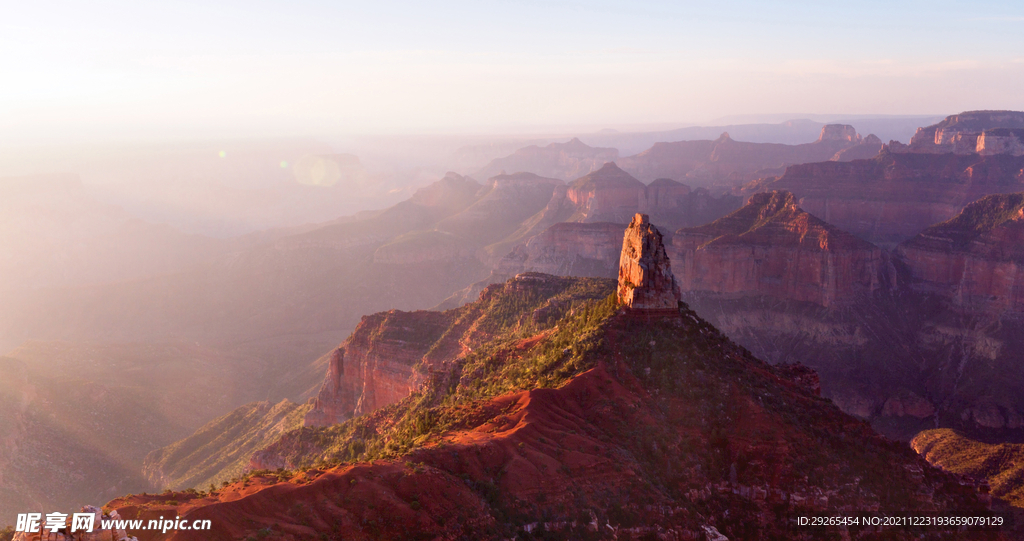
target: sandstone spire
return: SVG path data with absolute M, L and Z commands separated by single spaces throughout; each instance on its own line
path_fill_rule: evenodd
M 671 271 L 668 257 L 662 241 L 662 234 L 651 224 L 646 214 L 636 214 L 625 232 L 619 266 L 618 289 L 618 300 L 624 305 L 634 310 L 677 310 L 680 297 L 680 290 Z

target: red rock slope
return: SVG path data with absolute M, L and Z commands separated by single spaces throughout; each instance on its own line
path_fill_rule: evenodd
M 213 491 L 125 497 L 107 504 L 125 517 L 183 516 L 188 521 L 210 519 L 213 531 L 179 531 L 163 537 L 173 541 L 247 539 L 502 539 L 538 536 L 566 539 L 669 538 L 802 539 L 842 533 L 837 530 L 807 530 L 794 525 L 797 516 L 974 516 L 991 514 L 973 489 L 932 467 L 906 447 L 884 439 L 816 394 L 813 375 L 799 367 L 772 367 L 754 358 L 684 307 L 676 316 L 652 319 L 619 310 L 614 297 L 559 306 L 550 302 L 565 292 L 595 289 L 584 281 L 535 275 L 498 291 L 477 306 L 497 321 L 509 321 L 495 337 L 428 378 L 421 389 L 398 403 L 336 426 L 294 430 L 269 449 L 303 472 L 259 471 Z M 877 528 L 857 526 L 846 529 L 852 538 L 915 539 L 922 534 L 950 540 L 965 533 L 941 528 Z M 1002 539 L 998 531 L 968 533 L 975 539 Z M 140 540 L 160 538 L 141 530 Z M 602 285 L 605 294 L 614 290 L 610 280 Z

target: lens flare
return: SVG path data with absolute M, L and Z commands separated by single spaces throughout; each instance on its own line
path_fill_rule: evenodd
M 338 182 L 341 178 L 341 171 L 336 161 L 325 156 L 307 155 L 298 160 L 293 169 L 297 181 L 302 184 L 316 186 L 332 186 Z

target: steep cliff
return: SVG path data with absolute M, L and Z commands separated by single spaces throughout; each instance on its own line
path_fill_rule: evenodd
M 1016 156 L 1024 155 L 1024 128 L 1013 129 L 1005 128 L 985 129 L 979 136 L 976 147 L 976 151 L 982 155 L 1005 154 Z
M 568 309 L 573 302 L 591 298 L 595 294 L 584 286 L 593 282 L 578 282 L 535 273 L 523 273 L 505 283 L 486 286 L 475 303 L 443 312 L 422 311 L 412 312 L 390 311 L 364 317 L 350 337 L 339 348 L 328 354 L 326 378 L 304 422 L 306 426 L 329 426 L 402 400 L 419 387 L 432 372 L 444 369 L 446 365 L 463 356 L 508 327 L 529 323 L 507 318 L 509 308 L 534 304 L 537 311 L 533 316 L 542 320 Z
M 438 222 L 437 229 L 476 242 L 490 243 L 511 235 L 526 220 L 546 207 L 550 201 L 557 187 L 563 186 L 565 182 L 551 178 L 547 178 L 530 173 L 499 174 L 488 179 L 485 186 L 480 191 L 476 200 L 461 212 Z
M 553 225 L 523 244 L 517 246 L 501 260 L 495 269 L 496 273 L 509 276 L 528 271 L 564 276 L 603 277 L 614 278 L 617 271 L 618 255 L 621 249 L 623 225 L 608 222 L 586 223 L 563 222 Z
M 573 181 L 568 186 L 566 197 L 576 208 L 569 221 L 588 222 L 602 222 L 627 223 L 638 209 L 645 198 L 646 186 L 610 161 L 596 171 Z
M 861 159 L 869 159 L 874 157 L 880 153 L 884 146 L 883 141 L 873 134 L 870 134 L 857 144 L 839 151 L 829 159 L 832 161 L 851 161 Z
M 919 233 L 933 224 L 949 219 L 967 204 L 989 194 L 1014 192 L 1024 190 L 1024 158 L 1004 154 L 988 156 L 977 155 L 896 153 L 884 151 L 872 159 L 841 162 L 810 163 L 788 167 L 782 176 L 748 186 L 748 192 L 779 190 L 791 191 L 798 199 L 801 208 L 833 225 L 883 247 L 890 247 Z
M 851 510 L 896 516 L 976 516 L 988 511 L 977 492 L 929 465 L 906 447 L 880 437 L 815 394 L 806 369 L 771 366 L 752 357 L 686 308 L 679 306 L 678 317 L 649 319 L 619 308 L 614 296 L 594 295 L 553 312 L 543 312 L 561 294 L 582 289 L 609 294 L 615 283 L 534 275 L 496 289 L 478 304 L 496 321 L 510 322 L 445 370 L 434 372 L 417 391 L 397 403 L 336 426 L 293 430 L 264 452 L 303 471 L 256 471 L 212 492 L 130 496 L 107 504 L 129 518 L 173 514 L 189 519 L 211 519 L 213 531 L 176 531 L 168 539 L 309 538 L 321 534 L 344 538 L 508 539 L 537 536 L 578 539 L 664 538 L 677 539 L 719 539 L 796 538 L 807 533 L 793 523 L 796 516 L 848 514 Z M 958 529 L 886 528 L 889 539 L 917 539 L 921 534 L 950 539 L 966 534 Z M 968 535 L 981 539 L 1003 539 L 999 531 L 972 529 Z M 852 537 L 877 535 L 861 525 L 846 529 Z M 144 541 L 156 538 L 152 533 L 138 532 Z
M 954 115 L 950 115 L 940 122 L 930 126 L 919 128 L 908 145 L 890 143 L 890 150 L 894 152 L 906 152 L 940 154 L 946 153 L 967 154 L 977 153 L 987 147 L 980 137 L 987 130 L 997 128 L 1024 128 L 1024 112 L 1012 111 L 969 111 Z M 994 153 L 990 140 L 986 153 Z
M 951 299 L 954 304 L 969 312 L 997 317 L 1007 312 L 1014 313 L 1024 312 L 1024 193 L 987 196 L 967 206 L 956 216 L 945 222 L 933 226 L 895 248 L 895 255 L 908 271 L 912 287 L 918 290 L 939 293 Z
M 407 396 L 414 386 L 413 369 L 448 329 L 452 322 L 453 314 L 421 311 L 407 312 L 393 311 L 364 316 L 350 337 L 338 348 L 329 354 L 326 378 L 305 420 L 306 426 L 327 426 L 397 401 Z
M 794 196 L 790 192 L 776 191 L 753 195 L 746 206 L 729 215 L 704 226 L 680 229 L 675 233 L 669 252 L 675 272 L 684 291 L 704 291 L 733 296 L 766 296 L 817 303 L 825 307 L 848 302 L 880 289 L 886 262 L 880 249 L 808 214 L 798 207 Z

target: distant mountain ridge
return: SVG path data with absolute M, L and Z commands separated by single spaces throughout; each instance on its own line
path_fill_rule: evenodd
M 877 137 L 865 142 L 851 125 L 824 125 L 816 142 L 794 145 L 738 142 L 732 139 L 727 132 L 714 141 L 686 141 L 658 143 L 648 150 L 621 160 L 621 166 L 641 180 L 665 177 L 704 186 L 719 184 L 733 184 L 775 174 L 781 174 L 786 166 L 794 164 L 827 161 L 842 151 L 862 145 L 877 149 Z
M 606 162 L 615 161 L 619 156 L 618 150 L 610 148 L 591 147 L 574 138 L 565 143 L 554 143 L 541 147 L 535 145 L 521 148 L 509 156 L 492 160 L 488 165 L 471 175 L 481 178 L 488 178 L 506 173 L 529 172 L 542 176 L 566 180 L 578 178 L 594 171 Z

